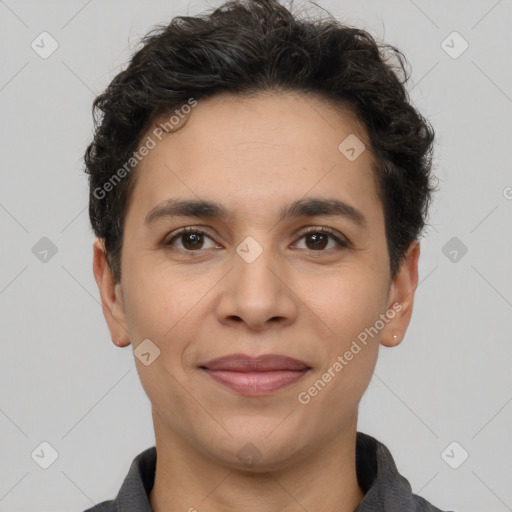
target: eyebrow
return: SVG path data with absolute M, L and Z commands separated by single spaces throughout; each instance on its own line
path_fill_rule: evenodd
M 295 201 L 281 209 L 279 221 L 292 218 L 322 216 L 335 216 L 344 218 L 363 228 L 367 228 L 367 220 L 361 211 L 341 200 L 330 198 L 309 198 Z M 173 199 L 168 199 L 153 208 L 147 215 L 144 221 L 144 225 L 149 225 L 160 219 L 178 217 L 192 217 L 204 219 L 216 219 L 225 220 L 232 214 L 224 207 L 215 201 L 203 200 Z

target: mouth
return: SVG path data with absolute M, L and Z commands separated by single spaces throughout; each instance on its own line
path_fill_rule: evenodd
M 237 393 L 246 396 L 264 396 L 295 383 L 311 370 L 311 367 L 302 361 L 282 355 L 270 354 L 254 357 L 242 354 L 234 354 L 212 360 L 198 366 L 199 368 L 217 382 Z

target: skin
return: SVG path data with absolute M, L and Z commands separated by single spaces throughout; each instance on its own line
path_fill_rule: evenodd
M 353 511 L 363 497 L 355 472 L 355 445 L 358 405 L 370 381 L 380 346 L 398 346 L 410 322 L 418 276 L 419 243 L 412 242 L 397 276 L 391 281 L 382 204 L 378 198 L 371 166 L 373 158 L 364 128 L 351 113 L 318 96 L 293 93 L 260 94 L 249 99 L 222 94 L 200 101 L 181 130 L 164 138 L 140 163 L 138 179 L 128 206 L 122 254 L 122 281 L 116 284 L 106 261 L 102 239 L 95 240 L 93 269 L 113 343 L 123 348 L 131 343 L 133 350 L 148 337 L 160 350 L 160 356 L 148 367 L 135 358 L 142 385 L 151 403 L 158 457 L 151 504 L 155 512 L 199 511 Z M 253 355 L 275 353 L 295 357 L 313 368 L 296 383 L 263 397 L 246 397 L 218 384 L 196 366 L 214 358 L 238 352 Z M 310 197 L 342 199 L 362 212 L 368 221 L 365 230 L 346 218 L 321 216 L 296 218 L 278 222 L 280 207 L 295 200 Z M 169 198 L 217 200 L 233 213 L 226 220 L 189 218 L 161 219 L 147 227 L 143 221 L 153 207 Z M 298 402 L 297 394 L 311 387 L 364 330 L 397 302 L 403 307 L 306 406 Z M 348 238 L 352 246 L 344 249 L 328 236 L 318 250 L 309 235 L 301 236 L 302 229 L 309 226 L 328 227 Z M 337 147 L 350 134 L 355 134 L 368 148 L 355 160 L 350 162 Z M 173 248 L 162 245 L 173 233 L 185 226 L 199 226 L 209 231 L 202 244 L 186 235 L 175 239 Z M 264 251 L 250 264 L 237 254 L 236 247 L 251 235 Z M 249 468 L 236 455 L 249 442 L 262 454 L 258 462 Z

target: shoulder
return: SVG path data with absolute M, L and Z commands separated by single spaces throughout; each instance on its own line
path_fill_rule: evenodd
M 363 499 L 356 510 L 358 512 L 447 512 L 436 507 L 420 496 L 413 493 L 409 482 L 404 476 L 400 474 L 391 453 L 383 443 L 372 437 L 361 432 L 357 432 L 356 445 L 356 470 L 359 484 L 365 495 Z
M 151 512 L 151 508 L 149 500 L 149 494 L 153 486 L 154 482 L 157 455 L 155 445 L 140 453 L 133 459 L 128 472 L 115 499 L 111 499 L 97 504 L 83 512 L 113 512 L 124 511 Z

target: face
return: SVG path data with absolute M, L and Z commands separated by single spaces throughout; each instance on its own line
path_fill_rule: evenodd
M 142 161 L 127 212 L 122 253 L 122 280 L 116 285 L 106 265 L 100 240 L 95 243 L 94 268 L 112 338 L 119 346 L 131 344 L 134 352 L 145 339 L 152 362 L 147 366 L 135 358 L 142 385 L 151 402 L 157 436 L 182 440 L 211 458 L 235 466 L 240 464 L 239 451 L 250 442 L 264 455 L 262 470 L 284 464 L 325 448 L 345 429 L 355 427 L 358 404 L 371 378 L 380 343 L 391 346 L 400 342 L 409 321 L 417 275 L 418 245 L 412 245 L 398 276 L 391 282 L 383 212 L 372 173 L 372 155 L 367 148 L 356 159 L 349 149 L 343 153 L 338 146 L 350 135 L 370 147 L 363 127 L 350 113 L 317 96 L 283 93 L 243 99 L 224 94 L 199 102 L 181 130 L 161 138 L 154 147 Z M 308 369 L 302 371 L 278 368 L 263 381 L 261 372 L 239 377 L 231 387 L 218 381 L 230 372 L 205 370 L 204 364 L 214 359 L 234 354 L 250 356 L 277 354 L 297 359 Z M 210 201 L 218 207 L 181 211 L 162 210 L 168 201 Z

